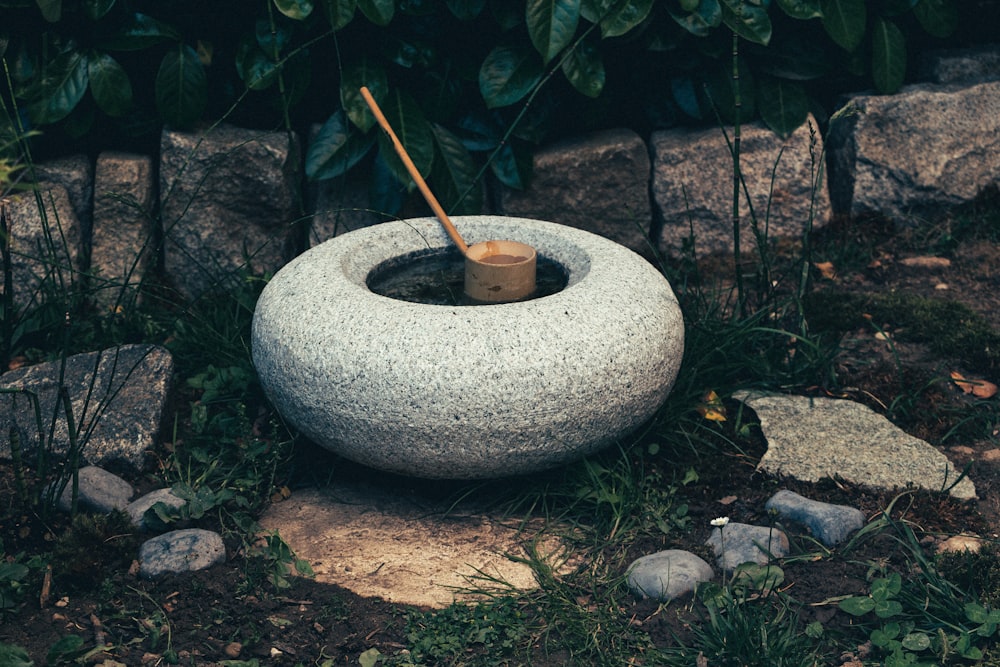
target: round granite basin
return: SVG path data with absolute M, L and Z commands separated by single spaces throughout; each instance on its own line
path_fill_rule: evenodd
M 317 444 L 355 462 L 386 471 L 425 478 L 484 479 L 533 472 L 565 464 L 603 448 L 638 428 L 661 407 L 676 377 L 683 351 L 683 321 L 674 293 L 662 274 L 634 252 L 601 236 L 553 223 L 497 216 L 465 216 L 452 219 L 467 243 L 508 238 L 533 246 L 541 256 L 559 263 L 567 272 L 566 288 L 549 296 L 506 304 L 450 306 L 408 302 L 376 294 L 367 287 L 368 275 L 387 262 L 446 248 L 452 244 L 436 219 L 426 218 L 386 223 L 337 236 L 299 256 L 273 276 L 257 303 L 253 324 L 251 352 L 265 392 L 284 418 Z

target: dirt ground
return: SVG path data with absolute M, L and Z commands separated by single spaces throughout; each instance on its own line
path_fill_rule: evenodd
M 37 665 L 46 665 L 46 654 L 59 638 L 69 634 L 82 637 L 86 646 L 114 645 L 107 653 L 97 652 L 90 664 L 166 664 L 174 655 L 181 664 L 213 665 L 228 660 L 258 660 L 260 664 L 357 664 L 361 653 L 372 648 L 393 655 L 406 645 L 407 607 L 302 578 L 294 579 L 291 587 L 277 592 L 262 582 L 232 544 L 228 563 L 198 573 L 145 582 L 129 571 L 129 562 L 93 564 L 104 569 L 90 588 L 58 582 L 42 608 L 35 590 L 17 613 L 0 616 L 0 641 L 25 647 Z M 833 240 L 842 233 L 845 246 L 871 248 L 862 259 L 838 258 L 829 277 L 818 277 L 816 288 L 866 294 L 909 293 L 961 302 L 988 319 L 995 331 L 1000 331 L 1000 248 L 988 241 L 971 241 L 927 253 L 928 240 L 853 228 L 830 231 Z M 682 491 L 692 519 L 691 530 L 640 540 L 615 557 L 627 560 L 662 549 L 681 548 L 703 553 L 711 518 L 722 515 L 743 523 L 766 522 L 762 503 L 779 488 L 789 488 L 811 498 L 857 506 L 870 518 L 889 506 L 895 494 L 826 481 L 815 485 L 774 479 L 754 471 L 765 444 L 750 439 L 743 454 L 722 457 L 698 468 L 701 481 Z M 970 398 L 953 383 L 938 382 L 919 395 L 902 427 L 941 448 L 960 469 L 974 459 L 970 473 L 980 500 L 966 504 L 935 494 L 916 494 L 895 506 L 894 517 L 904 516 L 918 526 L 929 550 L 946 534 L 973 533 L 995 539 L 1000 518 L 1000 460 L 996 430 L 971 439 L 943 437 L 953 425 L 940 417 L 949 406 L 966 407 Z M 893 352 L 871 327 L 851 333 L 851 341 L 838 363 L 849 394 L 877 408 L 892 405 L 903 385 L 924 382 L 953 370 L 978 379 L 1000 381 L 995 368 L 968 368 L 924 343 L 898 342 Z M 851 621 L 833 605 L 812 605 L 832 597 L 861 593 L 865 588 L 866 562 L 889 553 L 876 540 L 850 558 L 785 564 L 787 591 L 802 603 L 803 623 L 818 620 L 829 630 Z M 685 604 L 666 606 L 621 595 L 620 613 L 646 632 L 656 645 L 666 645 L 698 618 Z M 41 525 L 33 517 L 10 515 L 12 482 L 6 472 L 0 479 L 0 531 L 7 553 L 37 550 L 59 525 Z M 461 485 L 435 484 L 378 475 L 379 483 L 410 486 L 413 493 L 439 498 L 461 491 Z M 538 665 L 565 664 L 566 656 L 539 645 L 531 661 Z M 370 474 L 351 465 L 340 465 L 337 473 L 354 478 Z M 676 461 L 657 460 L 666 480 L 678 469 Z M 292 478 L 287 481 L 293 492 L 310 480 Z M 877 322 L 893 336 L 893 322 Z M 319 456 L 316 452 L 302 451 L 299 456 Z

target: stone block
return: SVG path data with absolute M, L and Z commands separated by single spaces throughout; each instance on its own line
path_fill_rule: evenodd
M 150 345 L 127 345 L 121 347 L 67 357 L 64 371 L 59 360 L 9 371 L 0 376 L 0 389 L 24 391 L 0 394 L 0 458 L 11 460 L 10 428 L 16 428 L 22 453 L 26 460 L 43 445 L 54 455 L 65 456 L 70 446 L 69 431 L 61 402 L 57 402 L 61 387 L 65 387 L 70 400 L 75 430 L 83 464 L 122 469 L 133 473 L 142 470 L 147 451 L 155 446 L 171 383 L 173 368 L 172 358 L 165 349 Z M 42 418 L 41 435 L 28 392 L 37 397 Z M 51 441 L 47 437 L 54 417 L 55 427 Z
M 921 55 L 917 68 L 917 74 L 921 79 L 931 83 L 942 84 L 970 84 L 1000 80 L 1000 45 L 984 45 L 965 49 L 932 50 Z
M 684 250 L 692 233 L 698 254 L 731 253 L 733 249 L 733 158 L 722 129 L 694 130 L 678 129 L 654 133 L 651 140 L 653 157 L 653 197 L 662 219 L 659 247 L 666 255 L 677 256 Z M 814 228 L 828 222 L 830 211 L 829 198 L 824 179 L 822 159 L 823 143 L 811 118 L 784 140 L 761 124 L 748 124 L 741 127 L 740 166 L 759 229 L 771 238 L 799 238 L 811 217 Z M 751 211 L 744 191 L 740 196 L 741 249 L 747 251 L 757 248 L 751 222 Z
M 881 215 L 901 224 L 912 224 L 917 220 L 971 200 L 990 185 L 1000 182 L 1000 85 L 1000 81 L 964 87 L 924 85 L 910 86 L 892 96 L 860 95 L 850 99 L 832 124 L 829 141 L 831 173 L 831 200 L 836 213 L 855 217 Z
M 200 134 L 165 131 L 161 137 L 160 187 L 165 271 L 173 286 L 185 297 L 194 298 L 204 293 L 226 290 L 241 268 L 249 268 L 255 273 L 274 272 L 290 259 L 298 249 L 300 236 L 299 211 L 299 154 L 297 138 L 286 133 L 248 130 L 222 125 Z
M 310 186 L 314 197 L 312 209 L 313 213 L 309 227 L 307 246 L 313 247 L 340 234 L 394 219 L 396 217 L 377 212 L 370 207 L 367 189 L 363 184 L 351 179 L 341 177 L 317 182 Z
M 103 307 L 128 306 L 134 301 L 139 285 L 148 270 L 155 268 L 157 239 L 154 218 L 155 196 L 153 162 L 151 157 L 107 151 L 98 157 L 95 173 L 94 223 L 91 246 L 91 260 L 92 284 L 97 302 Z
M 42 184 L 39 191 L 41 208 L 34 192 L 22 192 L 8 196 L 1 203 L 11 240 L 13 287 L 13 301 L 16 308 L 27 308 L 44 300 L 47 291 L 61 295 L 68 286 L 78 283 L 82 261 L 81 227 L 64 186 L 56 184 Z M 0 295 L 4 289 L 0 280 Z
M 55 159 L 34 166 L 36 180 L 40 183 L 58 184 L 64 187 L 81 228 L 81 237 L 85 246 L 83 250 L 86 255 L 86 246 L 89 242 L 92 225 L 94 181 L 94 167 L 87 156 L 82 154 Z M 89 268 L 85 257 L 82 268 Z
M 504 187 L 501 193 L 500 212 L 506 215 L 549 221 L 586 230 L 616 241 L 643 255 L 650 256 L 649 236 L 652 216 L 649 194 L 650 164 L 647 147 L 641 138 L 631 130 L 615 129 L 560 143 L 536 152 L 532 181 L 524 192 Z

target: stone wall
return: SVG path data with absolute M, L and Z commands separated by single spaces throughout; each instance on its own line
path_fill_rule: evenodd
M 346 179 L 304 184 L 299 140 L 284 133 L 249 131 L 223 125 L 201 135 L 164 131 L 157 157 L 104 152 L 93 165 L 78 156 L 39 166 L 44 218 L 31 194 L 14 195 L 9 209 L 18 256 L 15 295 L 21 306 L 32 301 L 45 275 L 81 276 L 100 292 L 98 302 L 108 308 L 128 303 L 141 279 L 154 269 L 186 299 L 224 287 L 245 265 L 256 273 L 273 273 L 300 251 L 346 231 L 389 219 L 367 207 L 367 183 Z M 783 140 L 756 123 L 742 126 L 741 167 L 746 192 L 740 212 L 744 249 L 753 247 L 754 229 L 773 238 L 800 236 L 806 224 L 821 227 L 834 216 L 884 215 L 903 225 L 969 200 L 1000 183 L 1000 47 L 924 54 L 918 69 L 924 80 L 890 97 L 862 93 L 845 98 L 824 142 L 813 119 Z M 731 252 L 733 164 L 725 131 L 674 129 L 642 137 L 628 129 L 609 130 L 542 148 L 535 154 L 534 179 L 527 190 L 516 191 L 494 184 L 488 212 L 557 222 L 603 234 L 647 257 L 677 255 L 693 244 L 699 253 Z M 69 247 L 49 248 L 45 223 L 58 222 L 59 236 Z

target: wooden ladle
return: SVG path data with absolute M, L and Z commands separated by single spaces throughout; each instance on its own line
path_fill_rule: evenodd
M 431 191 L 383 114 L 367 87 L 361 87 L 360 92 L 379 124 L 389 137 L 397 154 L 428 204 L 456 246 L 465 258 L 465 275 L 464 290 L 466 295 L 475 302 L 488 303 L 501 303 L 522 300 L 535 291 L 537 253 L 531 245 L 509 240 L 493 240 L 467 245 Z

